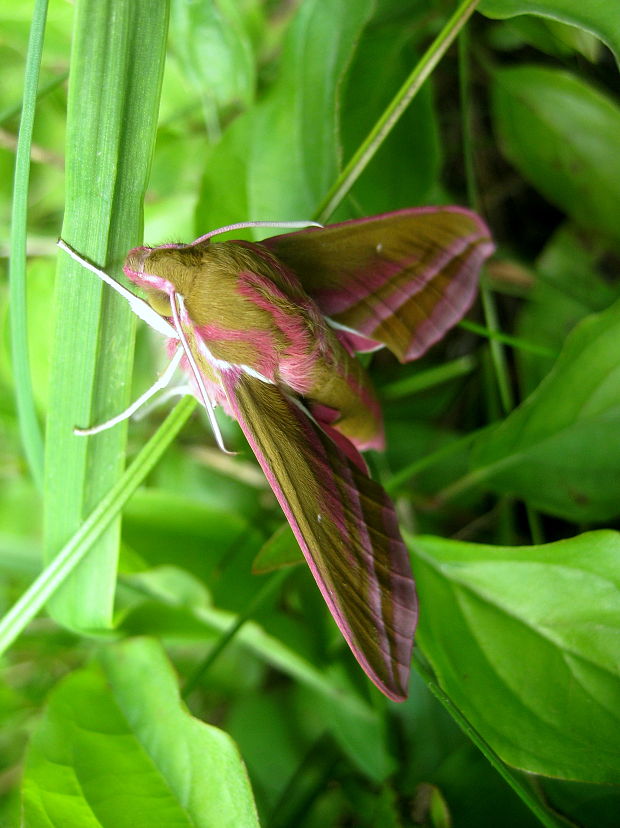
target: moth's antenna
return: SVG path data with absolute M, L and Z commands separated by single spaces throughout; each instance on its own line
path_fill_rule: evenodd
M 151 327 L 165 336 L 172 338 L 177 338 L 175 329 L 162 317 L 153 310 L 147 302 L 141 299 L 111 277 L 103 270 L 98 268 L 80 255 L 60 238 L 56 244 L 71 257 L 85 268 L 91 271 L 123 297 L 129 304 L 134 313 Z
M 180 342 L 187 358 L 197 385 L 204 405 L 208 415 L 215 439 L 218 446 L 224 453 L 234 455 L 236 452 L 231 452 L 226 449 L 214 412 L 214 407 L 206 389 L 201 373 L 190 348 L 181 324 L 180 312 L 185 315 L 185 304 L 182 296 L 176 292 L 172 292 L 170 299 L 174 326 L 176 330 L 175 336 Z
M 234 230 L 258 227 L 289 229 L 301 229 L 309 227 L 323 227 L 323 225 L 313 221 L 296 221 L 284 222 L 262 221 L 257 221 L 253 222 L 242 222 L 229 225 L 213 230 L 191 242 L 189 246 L 195 245 L 207 239 L 220 234 Z

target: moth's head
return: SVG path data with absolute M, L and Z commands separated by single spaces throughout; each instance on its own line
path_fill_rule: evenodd
M 191 292 L 196 272 L 196 266 L 200 260 L 200 253 L 190 246 L 155 247 L 137 247 L 128 252 L 123 269 L 128 278 L 144 290 L 146 299 L 154 310 L 161 315 L 166 317 L 171 316 L 170 295 L 173 291 L 185 297 Z

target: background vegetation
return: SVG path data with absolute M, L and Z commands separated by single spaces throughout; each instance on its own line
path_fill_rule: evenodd
M 3 262 L 11 251 L 11 289 L 3 288 L 1 353 L 0 647 L 5 651 L 0 689 L 0 825 L 53 826 L 268 826 L 615 826 L 620 808 L 619 638 L 620 517 L 620 117 L 618 71 L 620 19 L 606 4 L 569 0 L 483 0 L 480 4 L 447 0 L 306 0 L 282 2 L 95 0 L 49 4 L 31 154 L 29 140 L 46 3 L 16 0 L 0 9 L 0 119 Z M 105 288 L 55 250 L 58 235 L 116 274 L 126 253 L 143 238 L 151 244 L 185 240 L 236 220 L 356 217 L 414 204 L 465 203 L 482 211 L 499 248 L 483 276 L 480 301 L 462 324 L 420 361 L 405 367 L 381 353 L 369 365 L 384 404 L 389 449 L 369 462 L 398 505 L 419 587 L 421 615 L 409 701 L 396 706 L 379 695 L 354 663 L 304 565 L 253 576 L 252 563 L 265 544 L 273 561 L 296 557 L 276 504 L 234 422 L 221 418 L 226 442 L 240 453 L 233 459 L 216 452 L 204 418 L 188 400 L 90 440 L 75 438 L 71 428 L 104 420 L 150 384 L 163 363 L 163 348 Z M 427 73 L 429 77 L 390 134 L 367 143 L 371 159 L 354 182 L 340 174 L 394 98 L 400 103 Z

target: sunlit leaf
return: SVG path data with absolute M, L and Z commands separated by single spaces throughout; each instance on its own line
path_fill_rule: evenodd
M 134 639 L 103 649 L 96 663 L 68 677 L 52 693 L 45 716 L 34 734 L 29 751 L 23 790 L 24 819 L 29 828 L 75 825 L 120 828 L 151 825 L 214 828 L 259 825 L 245 769 L 232 740 L 222 731 L 190 716 L 180 703 L 175 677 L 161 647 L 150 639 Z
M 620 715 L 616 701 L 620 692 L 617 659 L 620 637 L 619 567 L 620 535 L 601 531 L 542 546 L 522 547 L 492 547 L 421 536 L 409 542 L 422 602 L 418 643 L 431 662 L 443 689 L 485 740 L 508 763 L 530 771 L 559 777 L 617 784 L 620 780 Z

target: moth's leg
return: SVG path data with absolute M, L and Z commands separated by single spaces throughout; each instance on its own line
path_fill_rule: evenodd
M 170 298 L 173 322 L 180 345 L 185 354 L 189 366 L 188 371 L 193 377 L 198 390 L 199 398 L 206 410 L 217 445 L 226 454 L 234 455 L 236 453 L 226 450 L 214 411 L 214 404 L 209 395 L 203 377 L 182 326 L 182 318 L 188 325 L 192 324 L 186 309 L 183 296 L 175 292 L 171 294 Z
M 153 411 L 171 399 L 184 396 L 193 395 L 194 391 L 188 383 L 176 385 L 166 389 L 151 403 L 144 406 L 135 415 L 134 420 L 141 420 L 148 416 Z
M 112 427 L 130 417 L 159 391 L 166 388 L 169 384 L 183 356 L 183 348 L 179 346 L 166 369 L 156 382 L 126 409 L 122 412 L 114 417 L 96 426 L 84 429 L 74 428 L 74 434 L 81 436 L 90 436 L 106 430 Z

